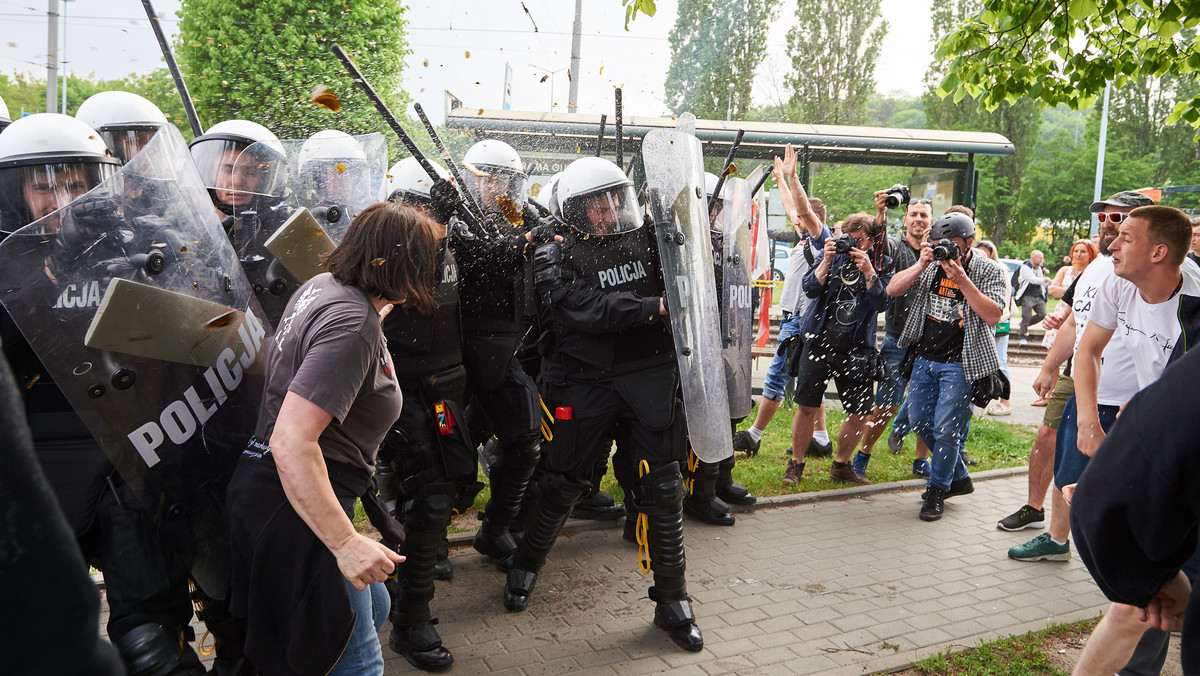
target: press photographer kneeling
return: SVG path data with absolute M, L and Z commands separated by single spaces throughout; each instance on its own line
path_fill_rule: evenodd
M 870 481 L 854 473 L 849 460 L 865 428 L 866 419 L 873 406 L 873 382 L 885 375 L 886 370 L 875 349 L 876 319 L 888 302 L 885 289 L 890 278 L 891 262 L 876 245 L 878 227 L 871 216 L 858 212 L 846 218 L 842 225 L 843 235 L 827 240 L 812 269 L 803 280 L 804 292 L 815 301 L 806 308 L 797 337 L 803 336 L 804 344 L 794 367 L 797 384 L 795 400 L 800 407 L 793 423 L 793 454 L 782 481 L 791 484 L 799 484 L 805 464 L 805 454 L 829 379 L 833 377 L 847 415 L 838 435 L 837 452 L 830 475 L 834 480 L 864 485 Z

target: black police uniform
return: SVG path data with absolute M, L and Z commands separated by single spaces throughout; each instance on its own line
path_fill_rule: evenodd
M 542 365 L 542 397 L 555 415 L 553 438 L 545 442 L 537 479 L 530 489 L 531 508 L 505 587 L 505 605 L 511 610 L 523 610 L 548 553 L 571 510 L 591 486 L 597 439 L 614 432 L 618 447 L 628 457 L 620 464 L 638 468 L 630 501 L 646 518 L 648 547 L 655 579 L 649 596 L 657 602 L 655 623 L 672 633 L 699 639 L 686 591 L 682 523 L 683 484 L 678 464 L 685 452 L 682 405 L 677 395 L 679 382 L 672 337 L 658 307 L 665 288 L 650 227 L 619 235 L 574 239 L 566 244 L 543 244 L 536 256 L 540 318 L 552 328 L 555 340 Z
M 108 635 L 131 672 L 150 664 L 160 664 L 163 674 L 204 673 L 198 657 L 187 643 L 195 638 L 189 625 L 193 613 L 186 565 L 160 532 L 160 526 L 146 496 L 138 495 L 124 482 L 13 321 L 7 310 L 0 309 L 0 333 L 4 354 L 24 396 L 25 411 L 37 456 L 72 530 L 84 560 L 93 563 L 104 573 L 109 610 Z M 46 304 L 65 315 L 99 303 L 99 296 L 91 293 L 65 299 L 47 282 Z M 227 630 L 220 632 L 231 640 L 221 642 L 223 657 L 240 658 L 240 632 Z M 223 605 L 215 603 L 214 617 L 228 617 Z M 102 258 L 109 258 L 105 252 L 92 251 Z
M 278 325 L 290 297 L 301 284 L 265 246 L 266 241 L 283 225 L 295 210 L 276 201 L 256 196 L 251 208 L 243 211 L 236 216 L 228 216 L 222 220 L 222 225 L 240 259 L 241 265 L 268 320 L 274 328 Z
M 458 268 L 447 244 L 441 245 L 435 296 L 438 305 L 432 314 L 425 315 L 397 307 L 385 318 L 382 326 L 403 398 L 401 413 L 380 447 L 379 465 L 390 469 L 397 481 L 393 490 L 384 489 L 385 503 L 394 499 L 396 516 L 405 525 L 404 543 L 387 542 L 407 558 L 398 568 L 397 581 L 388 585 L 393 596 L 391 647 L 419 666 L 418 662 L 451 660 L 431 622 L 429 604 L 434 595 L 435 564 L 453 514 L 469 507 L 482 486 L 476 480 L 476 458 L 462 407 L 466 394 L 467 375 L 462 362 L 459 309 Z
M 541 410 L 536 386 L 515 357 L 517 346 L 531 324 L 531 309 L 528 305 L 525 230 L 530 229 L 539 217 L 527 206 L 522 226 L 516 227 L 504 222 L 491 223 L 503 235 L 487 241 L 455 239 L 455 256 L 461 264 L 460 290 L 463 339 L 463 356 L 469 378 L 470 401 L 467 413 L 474 439 L 483 440 L 493 435 L 498 439 L 497 461 L 490 470 L 491 497 L 483 515 L 483 522 L 474 542 L 476 550 L 500 562 L 516 547 L 509 533 L 541 453 Z

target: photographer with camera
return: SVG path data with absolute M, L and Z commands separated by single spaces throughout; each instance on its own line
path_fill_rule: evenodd
M 1000 369 L 993 331 L 1002 314 L 1005 297 L 1004 273 L 990 261 L 971 255 L 975 232 L 974 220 L 962 213 L 947 213 L 932 224 L 929 241 L 922 244 L 918 263 L 896 274 L 886 290 L 891 297 L 902 296 L 915 284 L 917 292 L 898 344 L 909 351 L 904 361 L 912 363 L 907 410 L 914 430 L 932 450 L 932 473 L 919 517 L 927 522 L 942 518 L 945 498 L 973 492 L 973 485 L 959 451 L 977 382 L 988 383 Z
M 895 454 L 903 451 L 903 439 L 909 428 L 908 418 L 902 405 L 908 380 L 900 371 L 900 363 L 906 351 L 898 347 L 898 342 L 916 293 L 914 288 L 893 300 L 886 309 L 883 340 L 879 352 L 888 365 L 888 378 L 876 387 L 875 406 L 868 423 L 860 453 L 855 456 L 854 465 L 857 473 L 864 475 L 875 443 L 889 428 L 889 423 L 895 415 L 887 445 Z M 882 228 L 886 223 L 888 210 L 897 206 L 898 198 L 906 198 L 902 232 L 887 241 L 887 253 L 894 261 L 893 275 L 918 263 L 922 243 L 926 240 L 932 219 L 931 202 L 927 199 L 909 199 L 908 189 L 901 184 L 875 193 L 876 221 Z M 919 437 L 911 472 L 916 476 L 928 478 L 930 474 L 928 458 L 929 451 Z
M 875 245 L 879 227 L 867 213 L 856 213 L 843 220 L 843 235 L 826 240 L 813 268 L 804 278 L 804 292 L 811 299 L 799 326 L 805 344 L 798 358 L 796 400 L 799 408 L 793 422 L 793 451 L 782 481 L 789 484 L 799 484 L 805 464 L 805 454 L 829 379 L 834 378 L 847 416 L 838 434 L 837 453 L 830 472 L 832 480 L 863 485 L 871 482 L 853 471 L 849 459 L 862 434 L 873 403 L 873 381 L 881 379 L 886 370 L 875 348 L 875 330 L 877 315 L 889 303 L 885 291 L 890 274 L 891 262 Z

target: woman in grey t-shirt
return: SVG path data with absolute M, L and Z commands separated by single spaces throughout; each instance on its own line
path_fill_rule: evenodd
M 388 597 L 381 584 L 404 557 L 355 531 L 351 519 L 356 498 L 369 491 L 377 448 L 401 407 L 401 396 L 380 326 L 381 315 L 395 303 L 424 312 L 431 311 L 437 224 L 405 204 L 383 203 L 368 207 L 353 220 L 341 244 L 326 260 L 328 271 L 306 282 L 290 299 L 273 340 L 264 347 L 268 354 L 267 377 L 255 437 L 241 457 L 227 497 L 233 543 L 231 610 L 248 621 L 245 655 L 257 665 L 294 673 L 383 673 L 382 653 L 376 634 L 387 615 Z

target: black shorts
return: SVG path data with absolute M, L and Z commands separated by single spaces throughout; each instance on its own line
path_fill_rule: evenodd
M 800 406 L 819 407 L 830 377 L 834 379 L 843 407 L 849 414 L 868 415 L 873 408 L 874 382 L 867 367 L 868 361 L 849 352 L 823 349 L 815 340 L 806 342 L 799 360 L 795 400 Z

